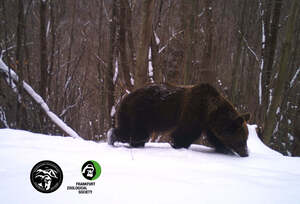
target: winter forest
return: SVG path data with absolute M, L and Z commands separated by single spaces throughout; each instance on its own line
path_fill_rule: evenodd
M 263 142 L 272 148 L 287 156 L 300 156 L 300 9 L 300 0 L 229 0 L 223 1 L 201 0 L 46 0 L 0 0 L 0 61 L 17 74 L 17 80 L 0 65 L 0 128 L 14 128 L 54 135 L 66 134 L 51 121 L 39 104 L 28 93 L 24 87 L 23 80 L 44 99 L 50 110 L 76 131 L 84 139 L 98 141 L 106 141 L 106 133 L 111 126 L 112 121 L 111 117 L 123 95 L 146 84 L 166 82 L 171 84 L 190 85 L 204 82 L 212 84 L 225 96 L 229 99 L 240 112 L 250 112 L 252 116 L 249 123 L 258 125 L 257 132 Z

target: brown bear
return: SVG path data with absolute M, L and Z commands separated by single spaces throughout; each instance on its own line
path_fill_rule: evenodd
M 108 143 L 113 146 L 115 141 L 129 143 L 131 147 L 143 147 L 149 139 L 150 133 L 170 130 L 171 144 L 172 148 L 188 148 L 194 141 L 200 137 L 202 132 L 205 131 L 209 142 L 214 146 L 217 152 L 228 153 L 236 153 L 242 157 L 248 156 L 247 146 L 248 130 L 245 122 L 250 118 L 250 114 L 242 115 L 238 113 L 230 102 L 225 98 L 211 85 L 206 83 L 193 86 L 175 86 L 168 84 L 152 84 L 134 91 L 123 98 L 117 112 L 117 128 L 112 128 L 108 137 Z

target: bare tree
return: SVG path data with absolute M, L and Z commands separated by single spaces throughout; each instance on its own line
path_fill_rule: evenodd
M 126 87 L 126 89 L 131 90 L 133 89 L 133 85 L 131 84 L 130 77 L 130 72 L 127 49 L 127 44 L 128 34 L 129 36 L 128 30 L 131 29 L 127 27 L 128 18 L 128 14 L 130 13 L 127 0 L 120 0 L 120 19 L 119 17 L 120 25 L 119 35 L 120 47 L 120 53 L 121 67 L 122 75 L 124 79 L 124 83 Z
M 269 144 L 271 140 L 273 132 L 275 128 L 276 122 L 276 113 L 282 101 L 282 96 L 285 84 L 286 84 L 288 78 L 288 74 L 287 67 L 288 67 L 291 50 L 291 44 L 294 33 L 294 28 L 296 24 L 296 20 L 299 12 L 299 2 L 298 0 L 294 0 L 292 5 L 291 6 L 291 14 L 288 19 L 284 42 L 280 59 L 278 67 L 279 69 L 277 79 L 274 90 L 272 95 L 272 99 L 270 102 L 270 107 L 265 121 L 264 140 L 266 144 Z
M 271 79 L 272 74 L 274 74 L 274 70 L 273 66 L 274 62 L 275 51 L 277 47 L 277 38 L 279 27 L 279 22 L 281 11 L 282 4 L 282 0 L 266 0 L 265 4 L 266 4 L 265 12 L 264 16 L 265 22 L 264 21 L 265 35 L 265 43 L 263 53 L 264 63 L 262 69 L 262 109 L 266 110 L 269 108 L 270 102 L 269 100 L 270 96 L 270 89 L 272 88 Z
M 192 77 L 194 73 L 192 71 L 192 66 L 195 37 L 195 29 L 194 31 L 195 23 L 195 17 L 196 13 L 195 11 L 197 7 L 196 5 L 197 1 L 198 0 L 194 0 L 190 2 L 188 1 L 182 0 L 181 2 L 182 10 L 181 19 L 184 31 L 184 55 L 182 64 L 183 70 L 183 84 L 189 84 L 191 83 L 193 78 Z
M 47 23 L 46 15 L 47 11 L 47 1 L 41 0 L 40 1 L 40 13 L 39 11 L 40 17 L 40 83 L 39 92 L 41 96 L 44 100 L 47 100 L 47 94 L 48 76 L 48 65 L 47 42 L 46 35 L 47 29 L 46 31 Z M 40 115 L 40 120 L 42 127 L 43 127 L 46 121 L 45 121 L 43 112 L 41 110 Z
M 214 32 L 213 13 L 213 9 L 212 0 L 205 0 L 204 5 L 205 3 L 205 8 L 204 12 L 205 18 L 204 37 L 204 44 L 202 62 L 200 66 L 200 78 L 199 82 L 205 82 L 213 84 L 216 84 L 216 74 L 212 63 L 213 53 L 213 40 Z
M 154 0 L 143 0 L 142 11 L 142 20 L 140 25 L 139 40 L 137 54 L 136 72 L 135 79 L 135 87 L 141 87 L 145 85 L 145 83 L 149 81 L 148 76 L 147 78 L 148 69 L 147 62 L 152 33 L 152 22 L 153 18 Z
M 105 83 L 106 87 L 105 87 L 107 94 L 106 98 L 107 114 L 108 112 L 107 118 L 111 118 L 111 111 L 114 104 L 114 79 L 113 81 L 114 73 L 114 57 L 115 51 L 116 35 L 117 15 L 117 0 L 113 0 L 112 5 L 112 11 L 111 18 L 109 26 L 110 36 L 109 46 L 108 59 L 108 64 L 105 77 Z M 109 120 L 107 125 L 111 126 L 112 122 L 113 121 Z
M 24 47 L 24 30 L 25 28 L 24 5 L 22 0 L 18 0 L 18 15 L 17 34 L 16 55 L 16 68 L 19 75 L 19 81 L 17 85 L 19 92 L 19 98 L 17 102 L 16 115 L 16 123 L 18 128 L 23 128 L 22 125 L 22 113 L 24 113 L 24 111 L 22 107 L 23 99 L 23 90 L 22 81 L 24 78 L 23 68 L 24 58 L 24 53 L 23 55 Z

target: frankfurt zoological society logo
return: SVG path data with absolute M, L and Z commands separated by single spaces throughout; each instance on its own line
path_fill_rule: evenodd
M 40 192 L 45 193 L 50 193 L 55 191 L 61 186 L 63 179 L 63 173 L 60 167 L 55 163 L 51 161 L 47 160 L 38 163 L 34 166 L 31 172 L 30 176 L 31 182 L 34 188 Z
M 95 180 L 100 176 L 101 172 L 101 167 L 98 162 L 97 162 L 93 160 L 88 160 L 90 161 L 85 162 L 82 167 L 81 172 L 83 176 L 84 177 L 89 180 Z

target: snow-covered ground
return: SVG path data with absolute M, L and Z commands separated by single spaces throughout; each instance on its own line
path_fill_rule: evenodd
M 104 143 L 98 143 L 65 137 L 49 136 L 17 130 L 5 129 L 0 129 L 0 179 L 1 183 L 0 194 L 0 202 L 6 204 L 47 203 L 128 203 L 132 204 L 157 203 L 165 204 L 170 203 L 244 203 L 258 204 L 277 203 L 300 203 L 300 158 L 285 157 L 263 145 L 258 138 L 255 132 L 255 126 L 249 126 L 250 133 L 248 143 L 250 151 L 250 156 L 245 158 L 215 153 L 213 149 L 193 144 L 189 150 L 184 149 L 176 150 L 171 148 L 169 144 L 148 143 L 144 149 L 130 149 L 122 145 L 114 148 Z M 41 160 L 51 160 L 55 162 L 62 168 L 64 176 L 62 185 L 57 191 L 48 194 L 40 193 L 33 188 L 30 181 L 30 173 L 33 166 Z M 81 174 L 81 167 L 87 160 L 95 160 L 102 166 L 102 174 L 95 182 L 95 186 L 91 187 L 92 194 L 81 195 L 76 191 L 67 190 L 67 186 L 74 186 L 76 182 L 88 182 Z

